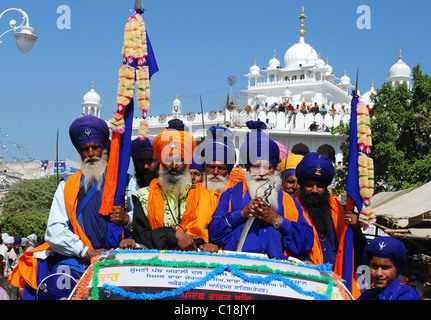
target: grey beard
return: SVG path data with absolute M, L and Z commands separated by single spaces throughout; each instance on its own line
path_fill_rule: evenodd
M 102 186 L 104 179 L 104 174 L 106 170 L 107 165 L 108 155 L 106 150 L 104 150 L 101 158 L 93 157 L 92 160 L 96 159 L 97 161 L 91 163 L 89 157 L 83 160 L 81 157 L 81 170 L 84 177 L 84 190 L 87 191 L 93 182 L 94 180 L 97 185 L 97 189 L 100 190 Z
M 246 174 L 246 181 L 250 197 L 253 199 L 264 196 L 266 190 L 271 184 L 275 183 L 275 189 L 273 189 L 267 201 L 277 210 L 278 206 L 278 192 L 281 187 L 282 182 L 279 174 L 276 170 L 272 175 L 266 176 L 260 177 L 262 176 L 257 176 L 251 175 L 248 171 Z M 264 180 L 258 180 L 262 178 Z
M 228 176 L 223 176 L 219 175 L 218 174 L 216 179 L 215 176 L 211 174 L 207 176 L 204 182 L 204 187 L 205 187 L 210 190 L 215 191 L 218 193 L 221 193 L 225 191 L 227 186 L 228 180 Z
M 162 167 L 162 169 L 159 173 L 159 184 L 162 191 L 165 194 L 173 193 L 176 197 L 181 197 L 186 187 L 192 185 L 192 181 L 191 176 L 189 170 L 186 165 L 183 170 L 179 172 L 180 174 L 176 176 L 170 174 L 168 169 Z

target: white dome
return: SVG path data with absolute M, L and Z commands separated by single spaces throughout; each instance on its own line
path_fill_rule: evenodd
M 410 77 L 411 73 L 411 69 L 410 68 L 407 64 L 402 61 L 401 56 L 398 61 L 390 68 L 390 76 L 393 77 Z
M 376 94 L 376 92 L 374 88 L 374 81 L 372 81 L 372 85 L 370 90 L 368 91 L 363 95 L 362 94 L 362 98 L 365 104 L 368 105 L 372 106 L 373 104 L 373 102 L 371 100 L 371 96 L 372 94 Z
M 173 105 L 171 106 L 176 107 L 181 107 L 181 102 L 178 98 L 178 95 L 174 101 L 173 99 Z
M 94 84 L 92 88 L 92 89 L 84 95 L 83 99 L 83 103 L 90 104 L 100 104 L 101 99 L 99 95 L 94 89 Z
M 254 75 L 256 74 L 260 74 L 260 69 L 255 63 L 254 65 L 250 67 L 250 74 Z
M 316 62 L 315 66 L 318 68 L 323 68 L 325 66 L 325 62 L 321 59 L 319 58 Z
M 350 84 L 351 79 L 346 75 L 346 71 L 344 74 L 345 75 L 340 78 L 340 83 L 343 84 Z
M 275 50 L 274 52 L 274 57 L 269 61 L 268 70 L 272 70 L 276 69 L 280 66 L 280 62 L 275 56 Z
M 329 66 L 328 60 L 328 58 L 325 66 L 325 68 L 327 72 L 327 74 L 332 74 L 333 70 L 332 66 L 330 64 Z
M 300 65 L 315 65 L 318 60 L 318 56 L 316 52 L 311 45 L 305 43 L 304 38 L 300 36 L 300 41 L 288 49 L 285 54 L 284 58 L 285 68 L 293 67 L 297 67 Z

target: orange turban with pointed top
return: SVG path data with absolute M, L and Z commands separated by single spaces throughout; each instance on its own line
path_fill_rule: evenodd
M 180 154 L 183 158 L 185 163 L 189 166 L 192 161 L 194 151 L 196 147 L 196 142 L 193 136 L 189 132 L 185 131 L 176 130 L 170 129 L 164 129 L 153 139 L 153 149 L 160 163 L 165 163 L 166 156 L 172 156 L 176 154 Z

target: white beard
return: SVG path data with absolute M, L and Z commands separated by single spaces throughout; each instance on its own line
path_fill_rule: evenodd
M 220 194 L 226 190 L 228 181 L 228 175 L 226 176 L 217 175 L 217 176 L 211 174 L 206 177 L 206 178 L 204 182 L 204 187 L 205 187 L 210 190 L 215 191 Z
M 265 196 L 265 191 L 271 184 L 275 183 L 275 187 L 272 191 L 267 201 L 277 210 L 278 206 L 278 192 L 281 187 L 282 182 L 279 174 L 276 170 L 272 175 L 268 176 L 257 176 L 251 175 L 248 171 L 246 174 L 246 181 L 250 197 L 253 199 Z
M 97 184 L 97 189 L 100 190 L 102 186 L 104 179 L 104 175 L 107 165 L 108 155 L 105 149 L 101 158 L 93 157 L 92 160 L 96 159 L 98 160 L 94 162 L 90 162 L 90 158 L 82 159 L 81 157 L 81 170 L 84 177 L 84 186 L 86 192 L 94 180 Z
M 180 197 L 183 195 L 184 189 L 188 186 L 192 185 L 192 181 L 190 173 L 188 167 L 185 167 L 184 171 L 180 174 L 178 176 L 174 176 L 168 173 L 164 167 L 159 173 L 159 184 L 161 189 L 164 194 L 168 194 L 173 193 L 175 196 Z

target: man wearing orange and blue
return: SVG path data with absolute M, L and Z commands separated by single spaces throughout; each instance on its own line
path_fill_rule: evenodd
M 66 274 L 76 279 L 82 275 L 92 258 L 111 248 L 117 248 L 123 236 L 123 226 L 127 224 L 129 217 L 125 212 L 123 216 L 113 213 L 105 216 L 98 213 L 101 206 L 107 163 L 109 143 L 109 130 L 105 121 L 94 116 L 88 115 L 76 119 L 71 125 L 69 131 L 71 140 L 81 158 L 81 169 L 75 173 L 64 178 L 60 183 L 54 196 L 48 221 L 45 237 L 46 242 L 30 251 L 26 251 L 21 257 L 19 264 L 8 280 L 15 286 L 25 288 L 23 299 L 30 300 L 40 299 L 54 300 L 66 297 L 71 290 L 59 290 L 56 285 L 57 277 L 48 277 L 54 273 L 64 278 Z M 42 282 L 44 289 L 39 290 Z
M 276 169 L 279 161 L 279 147 L 263 130 L 267 127 L 261 122 L 247 122 L 247 125 L 252 131 L 247 134 L 244 144 L 240 147 L 240 158 L 247 168 L 247 172 L 244 181 L 239 182 L 233 187 L 226 190 L 220 197 L 219 203 L 208 229 L 211 243 L 221 246 L 223 250 L 249 252 L 265 254 L 270 258 L 281 259 L 287 259 L 289 254 L 293 254 L 299 257 L 306 256 L 313 244 L 313 234 L 312 229 L 303 216 L 301 207 L 296 200 L 282 189 L 280 175 Z
M 350 211 L 346 211 L 339 201 L 330 194 L 327 188 L 332 182 L 334 175 L 334 167 L 330 159 L 316 152 L 309 152 L 296 167 L 296 176 L 300 185 L 300 189 L 296 196 L 303 209 L 305 217 L 314 230 L 314 244 L 308 255 L 308 259 L 315 264 L 328 263 L 332 265 L 335 273 L 343 277 L 343 268 L 351 268 L 355 270 L 358 265 L 360 265 L 363 253 L 366 246 L 366 239 L 361 230 L 359 223 L 358 215 Z M 347 256 L 346 251 L 345 235 L 348 227 L 353 229 L 353 252 Z M 356 299 L 359 295 L 359 289 L 356 283 L 356 277 L 354 272 L 352 272 L 352 294 Z

